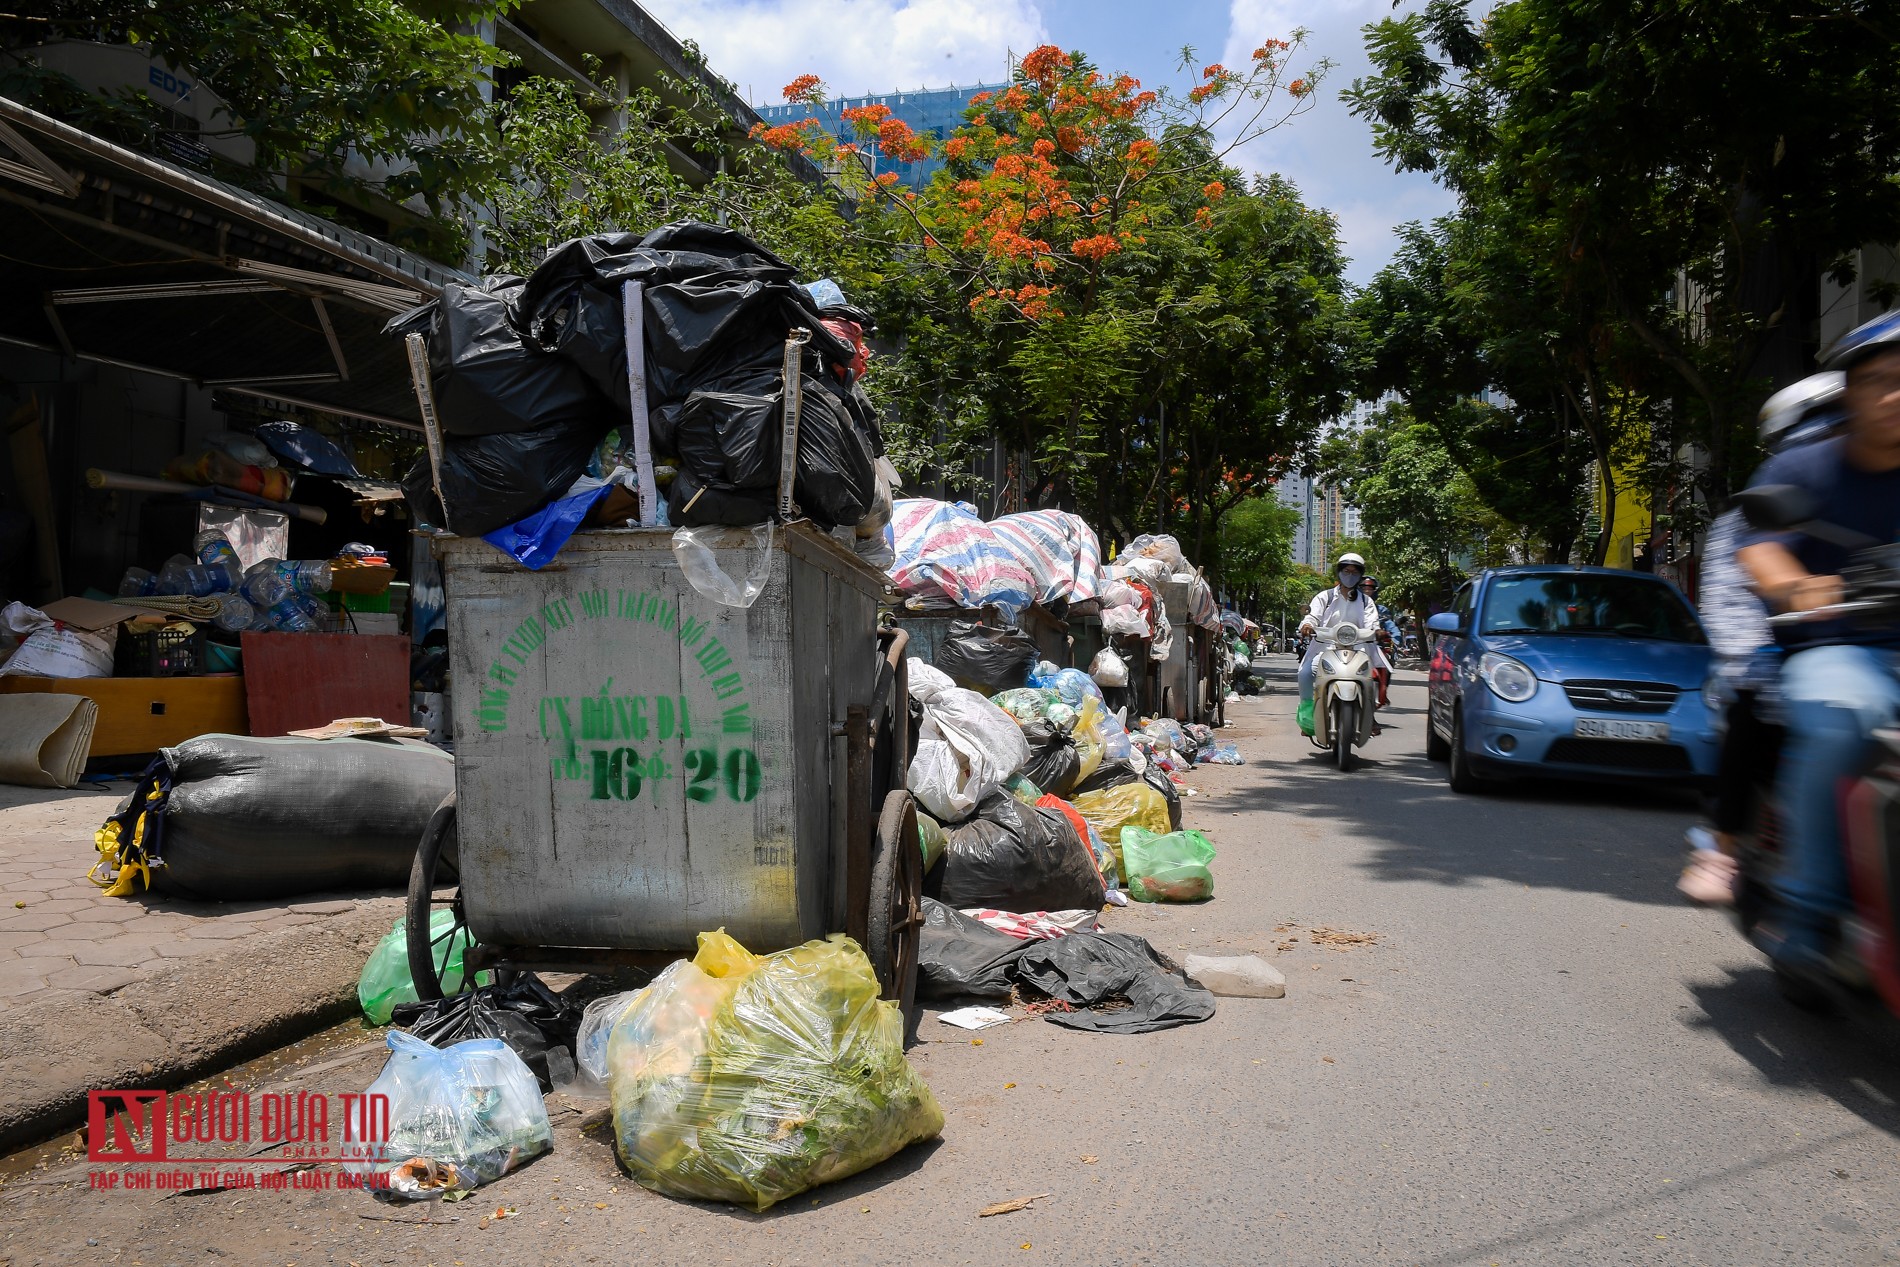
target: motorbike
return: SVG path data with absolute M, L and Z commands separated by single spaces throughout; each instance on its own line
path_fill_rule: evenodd
M 1867 766 L 1842 784 L 1840 821 L 1853 910 L 1843 921 L 1825 980 L 1777 971 L 1777 983 L 1789 1001 L 1810 1010 L 1873 1013 L 1890 1022 L 1900 1020 L 1900 934 L 1895 933 L 1900 904 L 1900 729 L 1876 732 Z M 1900 545 L 1876 542 L 1817 519 L 1814 501 L 1804 490 L 1789 486 L 1762 486 L 1736 495 L 1748 523 L 1759 528 L 1800 531 L 1854 549 L 1851 562 L 1842 572 L 1844 592 L 1841 602 L 1808 612 L 1771 615 L 1772 626 L 1821 617 L 1879 621 L 1887 625 L 1900 620 Z M 1773 786 L 1757 787 L 1753 830 L 1742 838 L 1734 913 L 1743 934 L 1752 940 L 1773 905 L 1769 882 L 1781 863 L 1780 815 Z
M 1323 648 L 1313 662 L 1313 743 L 1319 748 L 1332 751 L 1337 768 L 1344 773 L 1351 770 L 1354 760 L 1353 748 L 1364 745 L 1372 734 L 1376 689 L 1369 645 L 1370 631 L 1345 622 L 1315 632 L 1312 637 Z

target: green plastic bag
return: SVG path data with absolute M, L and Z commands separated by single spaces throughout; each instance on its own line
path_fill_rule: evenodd
M 1124 827 L 1120 837 L 1130 897 L 1141 902 L 1192 902 L 1213 897 L 1214 884 L 1209 865 L 1217 854 L 1201 831 L 1187 830 L 1158 835 L 1139 827 Z
M 359 978 L 358 997 L 365 1015 L 375 1025 L 389 1024 L 396 1005 L 418 1001 L 407 958 L 406 923 L 399 919 L 372 952 Z M 430 931 L 436 962 L 442 963 L 445 951 L 448 957 L 441 973 L 443 993 L 450 996 L 463 990 L 463 955 L 472 942 L 467 928 L 454 929 L 454 912 L 444 909 L 431 913 Z M 482 974 L 485 982 L 491 974 Z
M 753 956 L 724 932 L 700 933 L 698 955 L 670 966 L 616 1020 L 607 1045 L 608 1080 L 618 1152 L 637 1183 L 670 1195 L 743 1204 L 759 1211 L 808 1189 L 872 1167 L 912 1143 L 939 1135 L 944 1121 L 941 1108 L 903 1053 L 904 1019 L 896 1004 L 879 998 L 880 988 L 867 957 L 855 942 L 839 935 L 766 956 Z
M 941 824 L 931 816 L 920 810 L 916 813 L 925 874 L 929 872 L 942 857 L 947 849 L 947 835 Z
M 1314 732 L 1314 715 L 1315 703 L 1311 699 L 1300 702 L 1296 714 L 1296 722 L 1301 732 L 1305 735 L 1311 737 Z

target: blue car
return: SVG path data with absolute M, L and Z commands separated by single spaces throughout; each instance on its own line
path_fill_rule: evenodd
M 1692 786 L 1706 785 L 1715 774 L 1719 744 L 1715 695 L 1705 691 L 1713 654 L 1697 614 L 1673 584 L 1648 574 L 1599 568 L 1526 566 L 1486 570 L 1459 589 L 1451 611 L 1431 616 L 1426 627 L 1434 637 L 1429 674 L 1428 758 L 1447 762 L 1449 784 L 1455 792 L 1478 792 L 1491 780 L 1527 776 L 1622 782 L 1644 780 Z

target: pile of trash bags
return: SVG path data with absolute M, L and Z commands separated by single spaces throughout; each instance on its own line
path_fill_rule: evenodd
M 406 475 L 404 489 L 419 521 L 466 535 L 494 535 L 574 496 L 587 505 L 518 533 L 540 558 L 610 501 L 622 521 L 632 512 L 626 498 L 610 498 L 602 485 L 631 482 L 614 468 L 631 460 L 634 393 L 629 358 L 625 286 L 640 286 L 641 379 L 655 480 L 671 527 L 753 525 L 774 519 L 779 481 L 788 335 L 806 332 L 792 359 L 800 398 L 793 496 L 802 515 L 826 529 L 843 528 L 873 559 L 883 559 L 892 499 L 876 412 L 857 380 L 866 366 L 868 317 L 848 305 L 835 284 L 799 285 L 794 267 L 733 229 L 688 220 L 641 234 L 602 234 L 562 242 L 527 278 L 497 274 L 475 286 L 449 285 L 438 299 L 395 318 L 387 332 L 426 336 L 432 389 L 444 434 L 438 501 L 426 455 Z

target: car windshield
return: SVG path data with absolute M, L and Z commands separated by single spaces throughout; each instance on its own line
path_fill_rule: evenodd
M 1479 628 L 1482 634 L 1511 634 L 1616 635 L 1688 643 L 1706 643 L 1705 634 L 1690 608 L 1668 585 L 1647 579 L 1586 574 L 1556 574 L 1494 577 L 1486 588 Z

